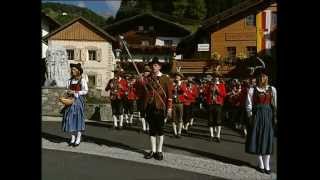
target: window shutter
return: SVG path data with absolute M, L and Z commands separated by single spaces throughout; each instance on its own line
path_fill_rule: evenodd
M 80 61 L 80 49 L 79 48 L 75 48 L 74 51 L 74 60 L 76 61 Z
M 101 48 L 100 48 L 96 50 L 96 56 L 98 57 L 96 57 L 98 62 L 101 62 L 102 60 L 102 52 Z

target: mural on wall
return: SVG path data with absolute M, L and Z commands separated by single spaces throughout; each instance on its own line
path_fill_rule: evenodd
M 67 58 L 67 53 L 65 48 L 61 46 L 49 46 L 47 51 L 46 54 L 46 62 L 47 74 L 46 80 L 44 86 L 49 87 L 66 87 L 68 78 L 69 80 L 70 75 L 69 64 Z

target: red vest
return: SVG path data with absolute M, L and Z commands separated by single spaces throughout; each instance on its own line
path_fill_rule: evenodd
M 206 85 L 205 88 L 204 95 L 205 93 L 205 99 L 208 105 L 209 104 L 216 104 L 223 105 L 224 101 L 224 99 L 226 95 L 225 85 L 222 83 L 218 84 L 217 86 L 218 91 L 216 97 L 217 98 L 213 101 L 212 97 L 213 95 L 212 88 L 213 90 L 214 84 L 212 83 L 210 83 Z
M 254 88 L 253 99 L 253 103 L 254 105 L 261 104 L 271 104 L 272 98 L 272 91 L 270 87 L 266 92 L 260 92 Z

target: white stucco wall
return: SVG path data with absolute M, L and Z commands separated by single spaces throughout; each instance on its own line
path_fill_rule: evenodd
M 112 45 L 108 42 L 94 41 L 77 41 L 55 40 L 49 40 L 49 46 L 54 45 L 58 45 L 66 47 L 73 47 L 79 49 L 80 49 L 81 55 L 81 59 L 76 61 L 74 60 L 69 60 L 69 63 L 81 63 L 83 67 L 84 71 L 84 76 L 89 75 L 96 75 L 96 89 L 101 89 L 102 91 L 102 96 L 106 96 L 107 95 L 104 90 L 105 87 L 109 79 L 113 77 L 113 73 L 112 70 L 114 69 L 115 59 L 112 49 Z M 96 47 L 97 49 L 101 49 L 101 60 L 100 62 L 96 61 L 93 61 L 89 60 L 88 53 L 88 47 Z

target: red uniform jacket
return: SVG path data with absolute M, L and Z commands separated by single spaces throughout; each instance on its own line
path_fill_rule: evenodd
M 145 85 L 147 84 L 147 80 L 149 80 L 145 77 L 141 77 L 143 78 L 138 78 L 136 81 L 135 85 L 134 85 L 135 87 L 137 99 L 144 99 L 145 95 L 146 97 L 147 92 L 144 86 Z
M 173 86 L 173 88 L 172 92 L 173 98 L 172 98 L 175 104 L 176 103 L 185 103 L 186 99 L 187 86 L 186 85 L 184 82 L 181 82 L 180 86 L 178 87 L 177 92 L 176 91 L 176 86 Z M 176 92 L 177 94 L 177 100 L 179 101 L 175 101 L 175 94 Z
M 136 88 L 135 84 L 137 83 L 135 83 L 128 86 L 128 92 L 127 90 L 128 94 L 127 96 L 128 100 L 137 100 Z
M 215 101 L 212 100 L 212 90 L 214 86 L 214 84 L 212 83 L 205 85 L 204 95 L 205 93 L 205 99 L 208 105 L 209 104 L 216 104 L 223 105 L 224 101 L 224 99 L 226 95 L 225 85 L 222 83 L 218 84 L 217 87 L 217 92 L 216 90 L 217 96 Z
M 198 93 L 198 89 L 196 85 L 195 84 L 191 84 L 191 86 L 190 88 L 187 84 L 186 99 L 184 105 L 190 105 L 192 103 L 196 102 L 196 100 Z
M 105 89 L 107 91 L 111 90 L 110 91 L 110 97 L 112 100 L 119 99 L 123 99 L 128 88 L 128 84 L 126 80 L 121 78 L 119 81 L 119 79 L 117 80 L 113 78 L 114 79 L 110 79 Z

